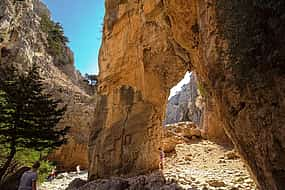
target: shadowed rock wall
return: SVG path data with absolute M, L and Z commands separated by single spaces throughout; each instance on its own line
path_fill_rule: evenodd
M 268 1 L 264 0 L 245 1 L 231 0 L 214 1 L 210 0 L 168 0 L 122 1 L 106 0 L 106 11 L 103 40 L 100 57 L 99 93 L 101 97 L 98 101 L 98 109 L 104 110 L 96 114 L 96 122 L 91 129 L 90 148 L 90 179 L 123 174 L 134 174 L 158 168 L 157 149 L 160 143 L 158 136 L 170 88 L 181 79 L 186 70 L 195 70 L 199 81 L 208 97 L 212 99 L 215 104 L 216 120 L 220 122 L 227 132 L 251 170 L 262 190 L 275 190 L 285 188 L 285 140 L 284 115 L 285 105 L 284 100 L 285 88 L 284 57 L 285 31 L 284 20 L 285 2 L 281 0 Z M 120 143 L 124 139 L 132 139 L 134 146 L 120 144 L 115 146 L 118 139 Z M 127 152 L 139 152 L 130 157 Z M 127 159 L 132 160 L 132 165 L 126 164 Z

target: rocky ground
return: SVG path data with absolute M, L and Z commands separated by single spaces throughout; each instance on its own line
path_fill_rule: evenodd
M 168 155 L 165 160 L 165 167 L 164 176 L 168 179 L 175 179 L 180 185 L 186 189 L 193 188 L 191 189 L 215 190 L 213 189 L 226 190 L 257 190 L 256 186 L 250 176 L 244 164 L 234 151 L 206 140 L 197 140 L 190 143 L 178 144 L 176 147 L 176 154 Z
M 187 143 L 179 144 L 176 147 L 176 152 L 166 154 L 165 163 L 165 167 L 163 171 L 163 177 L 161 178 L 158 173 L 147 176 L 141 176 L 129 179 L 124 181 L 120 178 L 115 178 L 111 180 L 103 180 L 87 184 L 87 185 L 79 189 L 87 189 L 104 190 L 109 188 L 113 185 L 120 186 L 119 190 L 126 183 L 133 184 L 126 189 L 140 190 L 142 186 L 159 186 L 150 188 L 151 189 L 161 189 L 162 185 L 164 189 L 174 189 L 197 190 L 255 190 L 257 189 L 246 168 L 240 158 L 230 148 L 226 148 L 206 140 L 193 140 Z M 74 173 L 64 174 L 59 175 L 58 178 L 51 182 L 47 182 L 41 185 L 41 190 L 62 190 L 68 187 L 69 183 L 76 178 L 80 178 L 86 181 L 87 175 L 86 171 L 78 176 Z M 140 185 L 143 180 L 144 185 Z M 108 188 L 105 184 L 109 184 Z
M 68 186 L 74 179 L 79 178 L 83 180 L 87 180 L 88 173 L 86 172 L 88 171 L 84 171 L 79 174 L 77 174 L 74 172 L 67 173 L 63 173 L 58 175 L 57 178 L 50 182 L 45 182 L 42 184 L 40 186 L 39 190 L 65 190 Z

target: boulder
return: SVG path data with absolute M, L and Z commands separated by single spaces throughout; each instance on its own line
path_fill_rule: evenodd
M 73 180 L 68 186 L 66 190 L 76 190 L 87 183 L 88 182 L 79 178 L 77 178 Z
M 183 190 L 183 188 L 181 187 L 173 181 L 167 181 L 160 172 L 155 172 L 149 175 L 140 175 L 135 177 L 129 178 L 121 178 L 119 177 L 107 179 L 101 179 L 89 182 L 77 189 L 80 190 L 146 190 L 144 189 L 153 190 Z M 66 188 L 68 189 L 66 190 L 74 190 L 72 189 Z

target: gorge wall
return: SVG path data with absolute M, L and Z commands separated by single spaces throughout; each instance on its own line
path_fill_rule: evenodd
M 62 47 L 60 53 L 53 53 L 49 46 L 50 40 L 47 32 L 43 30 L 43 19 L 45 18 L 46 23 L 50 23 L 50 13 L 46 6 L 39 0 L 27 0 L 23 1 L 15 0 L 1 0 L 0 3 L 0 66 L 14 65 L 18 67 L 20 72 L 25 72 L 33 63 L 37 65 L 46 85 L 46 90 L 56 98 L 62 99 L 64 103 L 68 105 L 66 113 L 59 126 L 70 126 L 71 128 L 68 139 L 68 143 L 57 150 L 50 156 L 50 160 L 57 161 L 59 165 L 67 169 L 74 169 L 77 163 L 86 168 L 88 165 L 88 159 L 87 150 L 89 127 L 92 122 L 92 116 L 94 109 L 92 95 L 92 91 L 79 73 L 75 70 L 73 58 L 73 54 L 66 44 L 58 44 Z
M 196 124 L 199 128 L 205 132 L 207 139 L 217 142 L 217 143 L 231 145 L 231 141 L 226 134 L 224 130 L 223 123 L 218 119 L 216 119 L 220 117 L 218 115 L 219 113 L 216 108 L 213 98 L 209 97 L 206 93 L 202 86 L 198 84 L 197 78 L 195 73 L 190 74 L 190 82 L 182 86 L 181 91 L 177 92 L 174 96 L 169 99 L 167 105 L 166 109 L 165 118 L 163 124 L 171 124 L 183 121 L 190 121 Z
M 169 124 L 176 123 L 182 121 L 190 121 L 194 122 L 197 126 L 202 127 L 203 115 L 202 116 L 203 108 L 203 98 L 199 94 L 198 86 L 196 76 L 194 73 L 191 73 L 189 77 L 190 79 L 189 83 L 185 84 L 182 86 L 180 91 L 176 92 L 176 94 L 169 99 L 167 104 L 165 116 L 164 124 Z
M 199 81 L 206 95 L 210 99 L 209 106 L 214 112 L 212 117 L 219 126 L 223 126 L 238 150 L 248 165 L 261 190 L 279 190 L 285 187 L 285 135 L 284 118 L 285 103 L 284 99 L 285 91 L 285 60 L 284 56 L 285 28 L 285 2 L 281 0 L 268 1 L 264 0 L 243 1 L 233 0 L 222 0 L 218 1 L 208 0 L 134 0 L 122 1 L 106 0 L 106 13 L 104 21 L 103 40 L 100 54 L 99 97 L 97 101 L 97 109 L 94 127 L 92 125 L 89 146 L 89 179 L 114 175 L 132 175 L 158 168 L 158 147 L 160 147 L 161 127 L 169 91 L 183 76 L 187 70 L 195 70 Z

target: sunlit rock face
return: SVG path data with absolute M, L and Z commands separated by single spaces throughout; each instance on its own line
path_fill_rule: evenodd
M 216 119 L 225 129 L 250 168 L 261 189 L 282 189 L 285 185 L 285 150 L 284 102 L 285 86 L 284 51 L 285 29 L 284 22 L 285 2 L 281 0 L 267 1 L 256 0 L 252 1 L 223 0 L 219 1 L 203 0 L 173 0 L 155 1 L 151 0 L 139 1 L 122 1 L 106 0 L 106 14 L 104 24 L 103 42 L 100 55 L 100 80 L 98 106 L 102 111 L 96 114 L 96 122 L 91 129 L 90 148 L 90 179 L 100 177 L 123 174 L 132 174 L 157 168 L 157 149 L 159 145 L 159 135 L 169 90 L 173 86 L 181 79 L 186 70 L 194 70 L 208 97 L 212 99 L 216 113 Z M 130 157 L 130 151 L 135 153 Z
M 168 20 L 163 12 L 163 6 L 162 2 L 147 1 L 146 6 L 141 1 L 106 1 L 106 11 L 103 40 L 103 44 L 100 53 L 100 66 L 99 85 L 98 89 L 100 97 L 97 103 L 94 126 L 91 129 L 91 133 L 89 145 L 89 159 L 90 163 L 89 172 L 89 178 L 107 177 L 113 175 L 133 175 L 149 171 L 157 168 L 159 164 L 159 151 L 158 149 L 161 145 L 162 123 L 167 99 L 169 95 L 169 89 L 177 83 L 185 74 L 190 59 L 189 54 L 172 39 Z
M 51 14 L 46 7 L 41 1 L 37 0 L 13 1 L 15 0 L 0 0 L 0 47 L 1 51 L 0 56 L 0 66 L 5 66 L 13 64 L 19 68 L 20 72 L 24 72 L 28 68 L 34 63 L 39 67 L 41 75 L 46 83 L 46 90 L 54 95 L 55 98 L 61 98 L 68 107 L 67 112 L 63 120 L 58 126 L 70 126 L 71 130 L 68 138 L 69 142 L 54 153 L 50 157 L 53 161 L 57 161 L 63 168 L 74 168 L 77 164 L 81 164 L 83 168 L 88 166 L 88 159 L 87 150 L 89 126 L 92 122 L 92 116 L 94 112 L 94 108 L 91 97 L 92 91 L 84 81 L 81 75 L 75 70 L 73 60 L 73 54 L 70 49 L 66 47 L 61 55 L 61 64 L 58 63 L 59 58 L 49 54 L 47 50 L 47 34 L 42 31 L 40 21 L 43 14 L 48 16 Z

